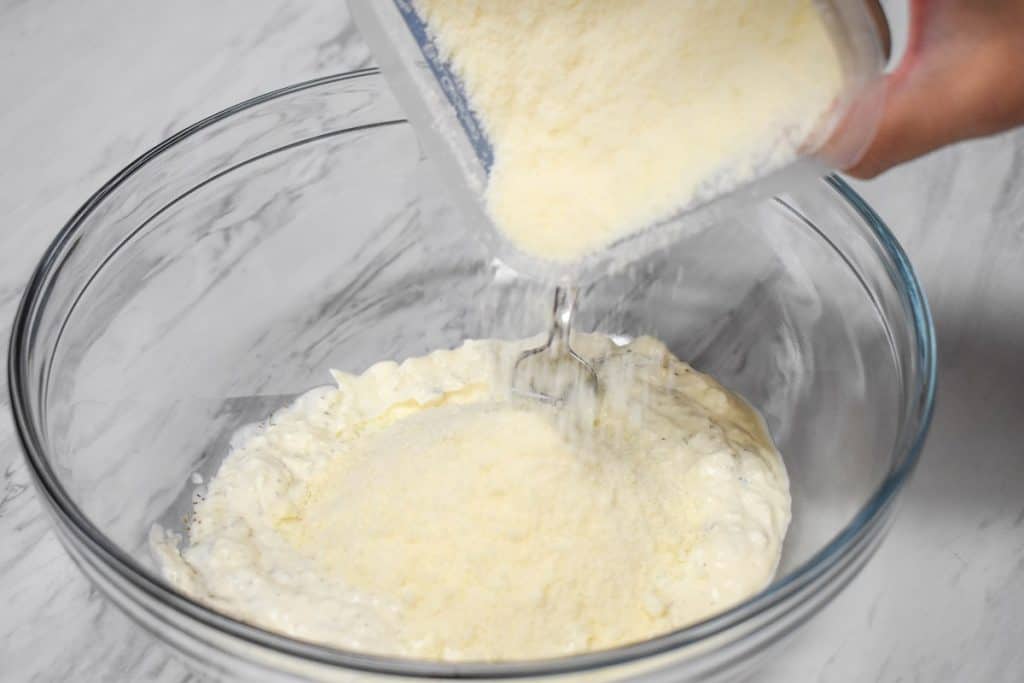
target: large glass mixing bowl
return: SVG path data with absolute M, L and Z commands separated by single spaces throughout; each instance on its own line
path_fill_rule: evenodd
M 580 327 L 624 335 L 654 334 L 682 357 L 739 392 L 763 412 L 792 477 L 793 519 L 778 577 L 767 589 L 717 617 L 643 643 L 559 660 L 457 665 L 370 656 L 300 642 L 235 621 L 187 598 L 162 579 L 150 557 L 146 538 L 154 522 L 179 528 L 192 490 L 191 476 L 213 473 L 235 428 L 263 418 L 304 390 L 329 382 L 328 367 L 358 372 L 377 360 L 408 358 L 477 337 L 523 337 L 545 328 L 550 291 L 494 261 L 451 206 L 380 74 L 362 71 L 300 84 L 238 105 L 185 130 L 133 163 L 92 197 L 59 234 L 32 277 L 14 326 L 9 365 L 13 409 L 22 442 L 42 497 L 71 556 L 108 598 L 203 671 L 252 679 L 351 680 L 354 675 L 491 678 L 571 675 L 581 681 L 664 675 L 669 680 L 716 680 L 751 670 L 771 645 L 818 610 L 862 567 L 886 531 L 897 498 L 915 465 L 931 416 L 935 374 L 933 330 L 924 297 L 902 251 L 880 219 L 840 180 L 830 178 L 706 227 L 680 228 L 658 253 L 583 288 Z

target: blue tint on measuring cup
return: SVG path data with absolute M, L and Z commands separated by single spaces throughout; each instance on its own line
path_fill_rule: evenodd
M 460 81 L 451 71 L 448 64 L 441 58 L 436 45 L 430 36 L 425 23 L 408 0 L 394 0 L 394 2 L 432 72 L 455 111 L 458 119 L 470 142 L 478 159 L 489 175 L 493 162 L 493 149 L 483 130 L 483 128 L 468 102 Z

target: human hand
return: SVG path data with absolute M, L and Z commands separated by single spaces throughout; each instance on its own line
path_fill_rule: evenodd
M 880 128 L 862 159 L 846 172 L 861 179 L 872 177 L 894 166 L 954 142 L 994 134 L 1024 124 L 1024 0 L 911 0 L 911 27 L 907 51 L 899 67 L 886 78 L 886 103 Z

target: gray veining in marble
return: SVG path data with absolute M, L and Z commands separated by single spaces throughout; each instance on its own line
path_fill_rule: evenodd
M 928 446 L 889 538 L 863 573 L 808 627 L 795 636 L 777 661 L 758 678 L 767 681 L 1015 681 L 1024 677 L 1024 390 L 1024 184 L 1024 132 L 949 149 L 857 187 L 891 225 L 911 255 L 930 297 L 939 331 L 941 376 L 938 410 Z M 288 83 L 364 65 L 369 61 L 340 0 L 239 0 L 159 2 L 0 0 L 0 330 L 4 343 L 23 284 L 46 244 L 82 201 L 129 160 L 177 129 L 236 101 Z M 59 546 L 37 499 L 14 436 L 5 389 L 0 395 L 0 605 L 0 681 L 190 681 L 187 671 L 92 589 Z

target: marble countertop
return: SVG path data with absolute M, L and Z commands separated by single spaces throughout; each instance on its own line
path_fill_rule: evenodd
M 857 187 L 890 224 L 908 250 L 929 295 L 938 327 L 941 377 L 938 409 L 927 449 L 889 538 L 863 573 L 816 619 L 793 638 L 761 681 L 1016 681 L 1024 677 L 1024 371 L 1024 135 L 1016 133 L 943 151 Z M 24 281 L 43 249 L 80 203 L 127 162 L 163 138 L 204 115 L 274 87 L 369 64 L 369 56 L 350 23 L 342 0 L 217 0 L 139 1 L 0 0 L 0 337 L 5 341 Z M 5 387 L 0 395 L 0 605 L 0 681 L 186 681 L 188 672 L 92 589 L 62 550 L 37 499 L 15 437 Z

